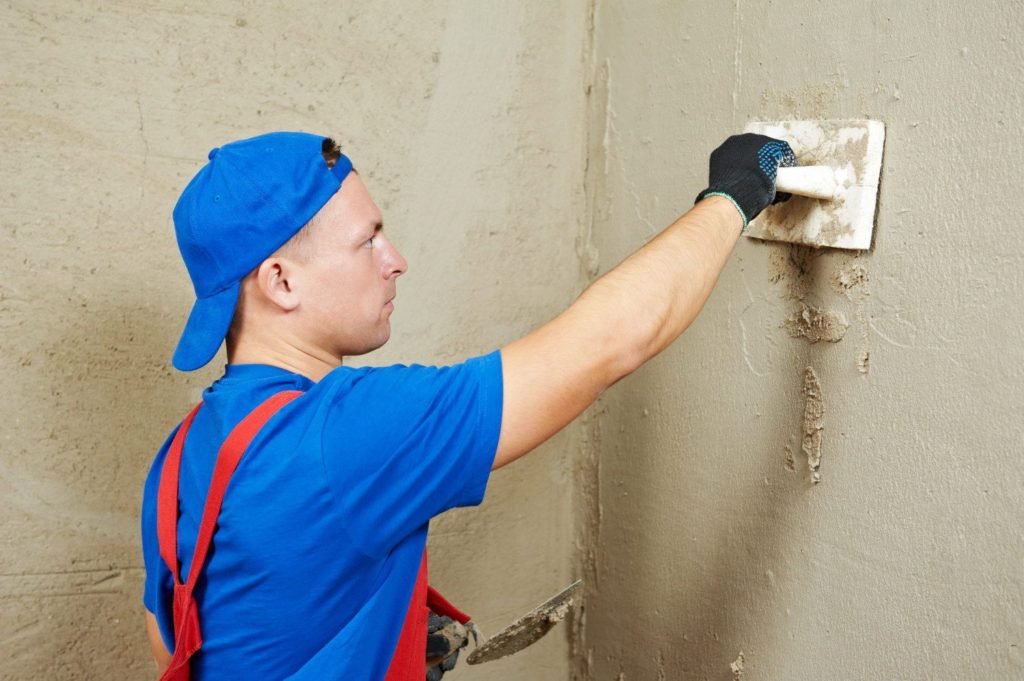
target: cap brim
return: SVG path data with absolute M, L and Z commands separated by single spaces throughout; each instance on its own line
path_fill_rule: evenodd
M 226 289 L 209 297 L 197 299 L 190 314 L 172 359 L 173 366 L 182 371 L 191 371 L 203 367 L 215 356 L 224 340 L 234 314 L 240 290 L 240 282 L 235 282 Z

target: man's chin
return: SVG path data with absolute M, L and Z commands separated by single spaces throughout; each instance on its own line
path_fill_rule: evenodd
M 350 350 L 343 353 L 344 356 L 358 356 L 367 354 L 376 350 L 384 346 L 390 340 L 390 326 L 389 324 L 383 336 L 368 344 L 361 349 L 355 350 L 350 349 Z

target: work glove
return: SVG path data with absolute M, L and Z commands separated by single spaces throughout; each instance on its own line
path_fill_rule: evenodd
M 440 681 L 445 672 L 452 670 L 457 662 L 459 651 L 468 644 L 467 630 L 464 626 L 447 616 L 440 616 L 432 612 L 428 615 L 426 655 L 428 665 L 426 673 L 426 681 Z
M 790 199 L 790 194 L 776 192 L 775 182 L 778 168 L 798 165 L 796 158 L 788 143 L 767 136 L 751 133 L 731 136 L 710 155 L 709 186 L 698 195 L 695 203 L 711 195 L 723 196 L 732 201 L 741 214 L 744 229 L 766 206 Z

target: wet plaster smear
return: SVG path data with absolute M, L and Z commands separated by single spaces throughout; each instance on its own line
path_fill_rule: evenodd
M 1024 679 L 1024 428 L 1020 414 L 1024 399 L 1024 308 L 1019 224 L 1024 202 L 1019 186 L 1024 108 L 1019 105 L 1024 14 L 1016 3 L 981 2 L 967 12 L 954 4 L 790 2 L 781 13 L 777 4 L 747 0 L 725 3 L 612 1 L 596 3 L 588 183 L 598 273 L 608 270 L 689 206 L 706 179 L 707 155 L 723 138 L 753 120 L 865 117 L 885 121 L 887 132 L 873 249 L 858 254 L 741 240 L 704 311 L 676 345 L 607 392 L 587 423 L 582 497 L 577 514 L 581 569 L 589 575 L 574 667 L 577 679 L 781 680 L 786 679 Z

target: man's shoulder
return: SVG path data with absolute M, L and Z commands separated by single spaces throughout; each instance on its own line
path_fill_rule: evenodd
M 314 389 L 317 394 L 315 402 L 343 403 L 350 408 L 360 409 L 384 401 L 396 408 L 403 402 L 429 400 L 443 394 L 454 396 L 466 391 L 475 392 L 481 387 L 501 384 L 501 364 L 499 350 L 495 351 L 454 364 L 437 365 L 416 363 L 397 363 L 379 366 L 339 367 L 328 373 Z

